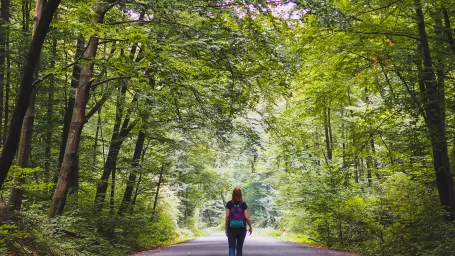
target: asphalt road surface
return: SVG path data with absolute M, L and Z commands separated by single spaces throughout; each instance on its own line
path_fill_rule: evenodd
M 245 240 L 243 251 L 243 256 L 353 256 L 357 254 L 348 253 L 324 249 L 319 249 L 308 246 L 274 240 L 273 238 L 255 235 L 247 236 Z M 134 256 L 181 256 L 185 255 L 200 256 L 228 256 L 228 245 L 227 238 L 223 232 L 214 232 L 209 236 L 196 239 L 192 241 L 163 248 L 159 250 L 147 251 L 135 254 Z

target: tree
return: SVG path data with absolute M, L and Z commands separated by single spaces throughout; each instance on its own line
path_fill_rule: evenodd
M 49 213 L 49 217 L 52 218 L 62 214 L 71 173 L 73 169 L 73 163 L 77 161 L 79 144 L 83 126 L 85 122 L 85 110 L 88 100 L 90 89 L 93 82 L 92 77 L 94 66 L 93 60 L 96 56 L 98 48 L 98 45 L 100 38 L 94 34 L 90 39 L 86 50 L 84 54 L 84 59 L 90 61 L 81 68 L 79 83 L 76 92 L 74 107 L 69 132 L 68 139 L 63 160 L 59 174 L 59 178 L 57 183 Z M 95 23 L 103 23 L 106 12 L 110 10 L 113 6 L 114 1 L 100 1 L 96 3 L 94 18 Z
M 8 136 L 2 151 L 0 158 L 0 189 L 3 185 L 17 150 L 22 122 L 29 104 L 29 100 L 33 89 L 33 74 L 38 63 L 39 57 L 44 41 L 49 29 L 53 16 L 61 1 L 59 0 L 50 0 L 45 6 L 40 20 L 37 26 L 35 35 L 33 36 L 24 67 L 23 72 L 18 99 L 14 109 L 11 122 L 9 128 Z

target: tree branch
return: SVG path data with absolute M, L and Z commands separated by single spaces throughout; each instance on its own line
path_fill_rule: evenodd
M 73 66 L 78 64 L 79 60 L 81 60 L 82 59 L 90 44 L 93 38 L 94 37 L 90 37 L 89 41 L 87 44 L 87 45 L 81 53 L 76 59 L 74 62 L 67 65 L 59 70 L 60 71 L 62 71 Z M 52 73 L 47 75 L 33 82 L 32 87 L 37 85 L 42 82 L 46 79 L 56 74 L 57 73 Z
M 136 20 L 131 20 L 127 21 L 121 21 L 108 23 L 107 25 L 118 25 L 128 23 L 144 23 L 144 24 L 148 23 L 152 23 L 152 21 Z
M 111 93 L 112 92 L 106 92 L 102 97 L 89 112 L 84 119 L 88 121 L 104 104 L 109 97 L 110 97 Z
M 95 90 L 96 88 L 97 87 L 105 83 L 116 80 L 129 79 L 133 77 L 131 76 L 122 76 L 118 77 L 115 77 L 107 79 L 103 81 L 97 83 L 93 83 L 92 86 L 91 90 Z
M 48 74 L 44 76 L 43 77 L 38 79 L 33 82 L 32 87 L 33 87 L 44 81 L 46 79 L 56 74 L 57 73 L 52 73 Z M 64 70 L 78 64 L 78 63 L 79 58 L 77 61 L 67 65 L 59 70 L 60 71 Z
M 405 33 L 389 32 L 371 31 L 372 32 L 364 31 L 348 31 L 356 34 L 373 35 L 383 35 L 394 36 L 398 36 L 410 38 L 416 40 L 420 40 L 419 36 L 418 35 L 404 34 Z M 347 31 L 340 30 L 334 31 L 336 32 L 345 32 Z

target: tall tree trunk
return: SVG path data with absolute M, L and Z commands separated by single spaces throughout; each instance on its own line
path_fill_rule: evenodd
M 22 76 L 18 99 L 15 106 L 6 142 L 3 148 L 0 158 L 0 188 L 2 187 L 7 176 L 7 174 L 11 166 L 18 147 L 20 136 L 21 126 L 28 108 L 33 88 L 33 75 L 38 64 L 39 58 L 44 41 L 49 29 L 53 16 L 59 5 L 61 0 L 49 0 L 42 13 L 41 18 L 37 24 L 30 48 L 27 55 Z
M 444 112 L 441 108 L 440 101 L 445 99 L 440 99 L 441 95 L 438 86 L 434 71 L 432 58 L 425 26 L 425 21 L 420 0 L 415 0 L 417 23 L 423 57 L 423 68 L 421 76 L 423 87 L 420 92 L 425 110 L 426 116 L 425 121 L 430 134 L 430 138 L 432 146 L 433 158 L 433 163 L 435 171 L 438 191 L 441 204 L 451 213 L 452 217 L 455 216 L 455 195 L 453 178 L 450 172 L 450 168 L 444 117 Z
M 328 120 L 329 136 L 330 144 L 331 152 L 332 152 L 331 154 L 333 155 L 333 136 L 331 122 L 331 108 L 329 108 L 327 109 L 328 113 L 327 112 L 328 116 Z
M 101 125 L 101 108 L 97 111 L 98 113 L 98 118 L 96 131 L 95 135 L 95 139 L 93 151 L 93 167 L 96 169 L 94 170 L 98 170 L 97 163 L 97 158 L 98 154 L 97 153 L 99 137 L 100 133 Z
M 368 186 L 372 186 L 372 171 L 373 167 L 372 158 L 372 154 L 369 149 L 368 152 L 368 157 L 366 159 L 367 172 L 367 176 Z
M 157 188 L 155 196 L 154 203 L 152 211 L 153 215 L 155 213 L 158 201 L 160 187 L 162 182 L 162 180 L 164 169 L 164 165 L 163 163 L 160 170 L 160 174 L 157 186 Z
M 438 92 L 438 96 L 441 112 L 442 110 L 442 118 L 445 127 L 446 113 L 445 114 L 446 109 L 445 84 L 445 64 L 444 58 L 445 52 L 441 52 L 445 49 L 445 45 L 443 43 L 445 39 L 444 36 L 444 32 L 442 18 L 442 14 L 439 9 L 434 16 L 435 24 L 434 29 L 436 34 L 435 47 L 436 45 L 435 58 L 435 62 L 433 63 L 435 66 L 436 80 Z
M 447 10 L 445 7 L 442 7 L 442 9 L 444 20 L 444 26 L 445 24 L 444 30 L 446 34 L 447 38 L 447 40 L 454 55 L 455 53 L 455 40 L 453 36 L 450 20 Z
M 345 187 L 349 187 L 350 180 L 351 176 L 351 173 L 346 161 L 347 157 L 346 151 L 347 147 L 347 142 L 346 144 L 347 139 L 346 134 L 346 129 L 344 119 L 344 115 L 345 111 L 343 108 L 341 111 L 341 130 L 342 150 L 342 170 L 344 174 L 345 178 L 344 183 Z M 356 160 L 354 157 L 354 161 Z
M 9 43 L 10 42 L 6 42 L 6 53 L 7 57 L 6 72 L 5 94 L 4 103 L 4 116 L 3 131 L 3 135 L 1 139 L 2 143 L 0 144 L 4 145 L 3 144 L 6 140 L 6 135 L 8 130 L 9 112 L 10 93 L 11 77 L 11 59 L 9 56 Z M 7 35 L 7 40 L 9 41 L 9 31 Z
M 320 157 L 319 152 L 321 152 L 320 148 L 319 139 L 319 135 L 318 128 L 316 128 L 315 131 L 315 135 L 314 150 L 314 154 L 315 158 L 314 163 L 315 165 L 320 166 Z M 286 159 L 285 163 L 287 164 L 288 162 Z M 320 174 L 319 171 L 318 169 L 318 174 Z M 286 170 L 287 172 L 287 169 Z
M 330 120 L 330 108 L 326 108 L 328 109 L 324 109 L 324 118 L 325 128 L 324 126 L 325 134 L 325 140 L 327 155 L 328 160 L 332 160 L 332 136 Z
M 130 205 L 130 214 L 134 213 L 133 212 L 133 208 L 136 203 L 137 198 L 139 193 L 139 188 L 141 184 L 142 178 L 142 169 L 140 169 L 139 172 L 139 176 L 135 191 L 134 196 Z
M 359 167 L 360 169 L 359 165 L 360 166 L 359 160 L 356 156 L 355 163 L 355 168 L 354 166 L 355 170 L 354 168 L 355 174 L 354 174 L 355 176 L 355 183 L 358 184 L 359 182 Z
M 120 123 L 122 118 L 124 106 L 123 105 L 125 102 L 126 86 L 123 86 L 117 102 L 117 106 L 116 121 L 114 126 L 113 137 L 112 136 L 111 147 L 114 143 L 119 146 L 115 148 L 110 147 L 108 155 L 108 162 L 110 158 L 111 165 L 108 167 L 111 173 L 111 180 L 110 203 L 110 213 L 114 215 L 115 198 L 116 168 L 118 156 L 121 146 L 123 139 L 119 137 L 120 135 Z M 118 143 L 113 142 L 118 139 L 122 139 L 122 142 Z M 114 150 L 114 154 L 109 154 Z
M 123 214 L 127 209 L 131 201 L 132 193 L 133 195 L 133 190 L 135 185 L 137 169 L 141 168 L 140 163 L 140 157 L 144 146 L 145 138 L 145 133 L 142 131 L 140 131 L 138 136 L 132 161 L 132 169 L 129 175 L 128 183 L 127 183 L 121 205 L 118 212 L 119 214 Z
M 76 93 L 79 83 L 81 69 L 80 65 L 76 64 L 73 68 L 72 74 L 71 87 L 71 92 L 70 92 L 64 116 L 64 121 L 62 133 L 62 139 L 60 145 L 59 157 L 58 164 L 58 170 L 60 170 L 63 160 L 67 142 L 71 122 L 74 108 L 75 98 Z M 84 52 L 85 41 L 83 37 L 79 36 L 77 40 L 77 44 L 75 58 L 76 62 Z M 54 178 L 54 182 L 57 183 L 58 179 L 58 173 L 55 173 Z M 73 168 L 72 170 L 77 171 Z
M 94 59 L 98 50 L 99 40 L 99 36 L 93 36 L 90 40 L 87 48 L 84 54 L 84 59 L 90 61 L 90 62 L 82 66 L 78 87 L 75 94 L 75 100 L 71 122 L 68 134 L 68 138 L 62 163 L 59 174 L 58 180 L 50 208 L 49 217 L 52 218 L 62 214 L 65 202 L 71 175 L 71 171 L 74 165 L 74 162 L 78 160 L 78 154 L 82 130 L 85 122 L 85 112 L 91 86 L 94 66 Z M 112 6 L 113 0 L 105 1 L 99 1 L 97 2 L 94 18 L 95 23 L 103 23 L 105 14 Z
M 373 170 L 378 170 L 378 161 L 376 157 L 376 148 L 374 139 L 372 138 L 370 141 L 370 145 L 372 152 L 372 162 Z M 380 174 L 376 172 L 375 175 L 379 181 L 381 179 L 381 175 Z
M 98 184 L 94 202 L 95 210 L 101 210 L 103 206 L 104 201 L 106 192 L 108 187 L 108 180 L 111 174 L 116 168 L 117 160 L 121 146 L 129 131 L 126 130 L 128 126 L 129 118 L 127 114 L 121 129 L 121 123 L 123 114 L 125 95 L 127 87 L 123 86 L 121 89 L 117 98 L 116 117 L 110 144 L 107 158 L 104 166 L 102 175 Z
M 2 126 L 4 106 L 4 93 L 6 62 L 7 52 L 8 36 L 9 32 L 10 12 L 10 0 L 1 0 L 0 13 L 0 144 L 3 144 L 3 133 L 2 135 L 3 130 Z M 6 121 L 5 124 L 6 127 Z
M 447 41 L 450 47 L 451 51 L 454 55 L 455 57 L 455 40 L 452 31 L 450 19 L 447 9 L 443 5 L 442 7 L 442 12 L 443 16 L 444 24 L 443 30 L 447 38 Z M 454 172 L 455 158 L 455 140 L 452 146 L 452 151 L 451 158 L 452 162 L 451 163 L 452 173 Z
M 130 204 L 130 210 L 129 212 L 131 216 L 133 214 L 133 210 L 134 206 L 136 203 L 137 198 L 139 193 L 139 187 L 140 187 L 143 175 L 142 174 L 143 170 L 141 167 L 139 170 L 139 177 L 137 183 L 132 201 Z M 144 162 L 145 154 L 148 148 L 148 144 L 143 150 L 142 153 L 141 162 Z
M 358 178 L 359 182 L 362 181 L 363 183 L 364 179 L 364 170 L 365 166 L 363 158 L 359 158 L 359 167 Z
M 22 31 L 29 31 L 29 18 L 31 10 L 32 2 L 31 0 L 22 0 L 22 6 L 21 4 L 22 10 Z
M 94 203 L 95 209 L 98 210 L 102 209 L 103 207 L 105 197 L 108 186 L 108 180 L 112 172 L 116 169 L 117 161 L 120 149 L 124 141 L 129 133 L 133 128 L 135 124 L 133 124 L 121 129 L 120 133 L 113 134 L 111 141 L 107 158 L 104 166 L 102 175 L 98 184 L 95 198 Z M 125 120 L 127 124 L 129 122 Z
M 116 169 L 115 167 L 112 171 L 111 178 L 111 185 L 110 202 L 110 213 L 113 214 L 114 214 L 115 198 L 115 191 L 116 173 Z
M 35 114 L 36 92 L 36 88 L 35 86 L 30 99 L 30 105 L 26 113 L 22 127 L 21 137 L 20 142 L 17 161 L 17 165 L 21 168 L 28 168 L 30 153 L 31 155 L 31 140 L 33 132 L 33 126 Z M 25 173 L 20 173 L 14 180 L 13 188 L 11 194 L 12 210 L 20 210 L 22 203 L 23 193 L 23 189 L 22 187 L 25 183 Z
M 30 97 L 30 101 L 22 126 L 17 163 L 20 168 L 29 168 L 29 160 L 31 152 L 31 147 L 33 132 L 33 128 L 35 116 L 35 108 L 37 92 L 37 88 L 35 85 L 32 89 L 32 93 Z M 23 192 L 23 188 L 22 188 L 25 183 L 25 174 L 21 173 L 14 180 L 14 184 L 11 195 L 11 200 L 10 200 L 13 204 L 12 209 L 16 210 L 20 210 L 22 204 Z M 42 13 L 44 6 L 44 0 L 37 0 L 36 5 L 34 19 L 34 24 L 32 36 L 34 36 L 36 32 L 37 26 L 41 18 Z M 33 79 L 35 82 L 38 78 L 38 70 L 39 60 L 40 56 L 38 56 L 38 62 L 33 75 Z
M 371 186 L 372 186 L 373 178 L 373 171 L 377 170 L 377 162 L 375 158 L 375 154 L 376 152 L 374 139 L 372 137 L 365 147 L 367 149 L 368 155 L 366 159 L 367 171 L 367 175 L 368 185 Z M 378 173 L 376 171 L 376 176 L 379 180 L 380 178 L 380 177 Z
M 47 128 L 46 134 L 45 145 L 46 143 L 45 152 L 45 170 L 47 175 L 49 175 L 51 170 L 51 156 L 52 140 L 53 128 L 52 130 L 53 114 L 54 97 L 55 83 L 55 76 L 51 76 L 48 91 L 47 114 L 47 122 L 51 127 Z M 57 41 L 58 37 L 54 36 L 52 46 L 52 53 L 51 68 L 55 68 L 55 66 L 57 55 Z

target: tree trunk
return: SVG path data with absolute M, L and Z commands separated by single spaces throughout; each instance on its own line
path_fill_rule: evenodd
M 96 131 L 95 135 L 95 139 L 93 151 L 93 166 L 97 172 L 98 169 L 97 164 L 97 153 L 98 143 L 101 126 L 101 108 L 97 110 L 98 114 L 98 118 Z
M 95 198 L 94 205 L 96 210 L 101 210 L 103 207 L 105 196 L 108 186 L 108 180 L 111 174 L 116 168 L 117 160 L 121 146 L 132 127 L 129 127 L 129 115 L 127 114 L 121 128 L 120 127 L 123 114 L 123 107 L 125 96 L 126 90 L 126 86 L 123 86 L 117 99 L 117 103 L 116 118 L 112 135 L 111 142 L 109 148 L 107 159 L 104 166 L 102 175 L 98 184 Z
M 116 169 L 117 161 L 120 149 L 123 143 L 127 136 L 134 126 L 134 123 L 126 128 L 121 130 L 120 133 L 113 134 L 106 162 L 104 166 L 102 175 L 98 184 L 95 199 L 95 209 L 98 210 L 102 209 L 103 207 L 105 197 L 108 186 L 108 180 L 112 172 Z
M 58 170 L 60 170 L 63 160 L 67 142 L 68 138 L 69 130 L 71 123 L 74 107 L 75 100 L 75 96 L 78 86 L 80 77 L 81 69 L 80 65 L 75 65 L 72 72 L 71 89 L 71 93 L 70 93 L 64 116 L 64 121 L 62 134 L 62 138 L 60 146 L 59 158 L 58 163 Z M 77 61 L 84 51 L 85 41 L 83 37 L 79 36 L 77 40 L 77 46 L 76 50 L 75 61 Z M 58 177 L 58 173 L 55 173 L 54 178 L 54 182 L 57 183 Z
M 361 180 L 363 183 L 364 177 L 364 168 L 365 166 L 363 158 L 359 158 L 359 164 L 358 179 L 359 183 Z
M 64 120 L 64 124 L 62 136 L 62 142 L 60 147 L 59 164 L 59 169 L 61 169 L 61 165 L 64 157 L 64 152 L 68 139 L 69 131 L 73 114 L 78 85 L 80 79 L 81 71 L 81 67 L 77 64 L 73 69 L 72 79 L 71 84 L 71 89 L 72 89 L 65 114 Z M 73 195 L 77 197 L 79 189 L 79 149 L 77 149 L 75 158 L 70 169 L 70 172 L 68 188 L 68 194 Z M 84 54 L 85 39 L 80 35 L 77 40 L 77 47 L 76 52 L 75 61 L 78 61 L 80 57 Z M 63 213 L 63 206 L 58 210 L 60 215 Z M 66 195 L 65 197 L 65 201 L 66 203 Z M 64 206 L 65 203 L 61 204 Z
M 20 136 L 20 129 L 29 105 L 30 99 L 33 89 L 33 75 L 38 64 L 39 58 L 44 41 L 49 29 L 53 16 L 59 5 L 61 0 L 49 0 L 42 13 L 41 18 L 37 24 L 30 48 L 27 55 L 24 67 L 23 74 L 19 91 L 19 95 L 14 109 L 10 127 L 9 128 L 8 136 L 0 157 L 0 188 L 2 187 L 7 176 L 7 174 L 11 166 L 18 147 Z
M 31 0 L 22 0 L 22 5 L 21 3 L 22 11 L 22 31 L 29 31 L 29 18 L 31 10 L 32 2 Z
M 68 187 L 68 194 L 71 195 L 78 195 L 79 185 L 79 149 L 77 149 L 76 154 L 76 156 L 73 162 L 72 161 L 72 166 L 70 172 L 70 177 Z M 61 215 L 63 212 L 63 207 L 61 210 Z
M 314 159 L 314 164 L 318 166 L 320 166 L 320 157 L 318 152 L 321 152 L 320 148 L 319 139 L 319 135 L 318 128 L 316 128 L 315 133 L 314 151 L 315 161 Z M 318 167 L 318 174 L 320 174 L 319 169 Z M 286 159 L 285 163 L 287 164 L 288 162 Z M 287 169 L 286 170 L 287 172 Z
M 111 178 L 111 186 L 110 203 L 110 213 L 112 214 L 114 213 L 115 199 L 115 191 L 116 173 L 116 169 L 115 167 L 112 171 Z
M 221 198 L 224 206 L 226 206 L 226 203 L 225 198 L 222 192 L 221 194 Z
M 144 146 L 145 138 L 145 133 L 142 131 L 140 131 L 138 137 L 135 148 L 132 161 L 132 169 L 129 175 L 128 183 L 127 183 L 121 205 L 118 212 L 119 215 L 123 214 L 126 210 L 130 204 L 136 179 L 136 173 L 138 168 L 141 168 L 140 163 L 140 157 Z
M 6 141 L 6 135 L 8 130 L 9 112 L 9 105 L 10 99 L 9 101 L 10 94 L 11 74 L 11 59 L 9 56 L 9 42 L 8 42 L 7 41 L 6 46 L 7 63 L 6 70 L 6 78 L 5 89 L 4 110 L 4 116 L 3 131 L 3 135 L 1 139 L 2 142 L 1 145 Z M 9 41 L 9 33 L 8 32 L 7 39 Z
M 324 126 L 325 132 L 325 140 L 327 155 L 328 160 L 332 160 L 332 149 L 331 136 L 332 138 L 330 123 L 330 108 L 326 108 L 328 109 L 324 109 L 324 118 L 325 128 Z
M 3 137 L 4 137 L 2 133 L 3 129 L 2 127 L 4 99 L 5 76 L 7 51 L 8 38 L 10 18 L 10 0 L 1 0 L 0 15 L 0 146 L 3 142 Z M 6 121 L 5 124 L 6 127 Z
M 444 112 L 441 108 L 440 101 L 445 99 L 440 99 L 443 95 L 440 94 L 434 71 L 432 58 L 425 26 L 424 16 L 420 0 L 415 0 L 417 23 L 423 57 L 423 68 L 421 76 L 423 86 L 422 86 L 420 93 L 423 100 L 426 116 L 425 121 L 430 134 L 430 138 L 432 146 L 433 158 L 433 163 L 435 170 L 437 187 L 439 192 L 440 201 L 443 207 L 447 209 L 451 213 L 452 217 L 455 215 L 455 197 L 454 184 L 450 169 L 446 134 L 445 127 Z
M 123 106 L 125 98 L 126 90 L 126 86 L 123 86 L 121 90 L 121 95 L 120 95 L 117 103 L 117 107 L 116 120 L 111 143 L 111 147 L 114 143 L 119 146 L 115 148 L 110 147 L 108 155 L 109 160 L 111 155 L 111 164 L 109 168 L 111 173 L 111 178 L 110 209 L 110 213 L 113 214 L 114 212 L 115 197 L 116 167 L 118 156 L 121 146 L 124 139 L 120 138 L 120 124 L 123 113 Z M 122 139 L 122 142 L 116 143 L 116 139 Z M 112 155 L 109 153 L 113 151 L 116 152 Z M 124 120 L 127 122 L 128 119 Z
M 354 168 L 355 183 L 358 184 L 359 182 L 359 160 L 357 157 L 355 160 L 355 168 L 354 166 L 355 170 Z
M 46 172 L 47 176 L 50 173 L 51 169 L 51 159 L 52 137 L 52 126 L 47 129 L 46 133 L 45 144 L 46 144 L 45 149 L 45 159 L 44 168 Z M 49 88 L 48 95 L 47 116 L 47 122 L 50 126 L 51 125 L 53 120 L 53 114 L 54 92 L 54 80 L 55 79 L 51 78 L 50 86 Z
M 367 172 L 367 176 L 368 186 L 372 187 L 372 171 L 373 167 L 372 160 L 371 152 L 369 152 L 369 155 L 366 160 Z
M 134 213 L 133 212 L 133 208 L 136 203 L 137 198 L 139 193 L 139 188 L 141 184 L 142 178 L 142 169 L 140 169 L 139 176 L 135 191 L 133 199 L 130 205 L 131 205 L 130 208 L 130 214 Z
M 37 87 L 33 86 L 28 108 L 22 125 L 21 137 L 20 138 L 19 151 L 17 163 L 20 168 L 29 168 L 29 160 L 31 152 L 31 147 L 33 132 L 33 128 L 35 116 L 35 108 L 37 92 Z M 22 188 L 25 183 L 25 175 L 22 173 L 14 179 L 14 184 L 11 195 L 11 202 L 13 202 L 12 209 L 15 210 L 19 210 L 21 209 L 23 194 L 23 188 Z M 37 0 L 36 5 L 34 19 L 34 24 L 32 36 L 34 36 L 36 32 L 37 26 L 41 18 L 42 13 L 44 6 L 44 0 Z M 38 78 L 38 67 L 40 60 L 39 61 L 40 56 L 38 56 L 38 62 L 33 75 L 33 79 L 35 82 Z
M 442 10 L 444 23 L 444 27 L 443 29 L 445 34 L 447 38 L 447 43 L 448 41 L 451 50 L 454 55 L 455 55 L 455 40 L 453 36 L 451 25 L 450 18 L 448 14 L 447 10 L 443 5 Z M 453 165 L 455 164 L 455 143 L 452 147 L 452 156 L 451 154 L 452 163 L 451 168 L 454 169 Z
M 350 180 L 351 176 L 351 173 L 349 168 L 347 165 L 346 157 L 347 159 L 346 152 L 347 145 L 346 141 L 347 141 L 346 135 L 346 131 L 344 119 L 344 114 L 345 112 L 343 108 L 341 111 L 341 130 L 342 150 L 342 172 L 344 173 L 345 179 L 344 184 L 346 188 L 349 187 Z M 355 157 L 354 160 L 355 161 L 356 161 Z
M 50 82 L 48 90 L 47 114 L 47 123 L 52 126 L 47 129 L 45 143 L 46 144 L 45 151 L 45 170 L 47 175 L 49 175 L 51 170 L 51 158 L 52 138 L 52 134 L 53 128 L 52 130 L 53 114 L 54 96 L 55 78 L 53 75 L 50 79 Z M 57 57 L 57 38 L 56 36 L 53 37 L 52 52 L 51 68 L 55 68 L 55 61 Z
M 447 38 L 447 40 L 454 55 L 455 53 L 455 42 L 452 31 L 450 20 L 448 13 L 445 7 L 442 8 L 444 19 L 444 23 L 445 27 L 444 30 L 446 34 Z
M 33 126 L 35 115 L 36 91 L 36 87 L 34 87 L 30 100 L 30 104 L 25 116 L 24 121 L 22 126 L 21 137 L 18 154 L 17 165 L 21 168 L 28 168 L 30 154 L 31 152 L 31 140 L 33 132 Z M 23 194 L 23 189 L 22 187 L 25 183 L 25 173 L 20 173 L 14 180 L 13 188 L 11 194 L 12 210 L 19 210 L 21 209 Z
M 160 187 L 162 182 L 162 178 L 164 170 L 164 164 L 162 164 L 160 172 L 159 180 L 157 186 L 157 190 L 155 196 L 154 204 L 153 206 L 152 213 L 154 214 L 156 210 L 158 200 Z
M 435 65 L 436 79 L 438 92 L 438 96 L 441 112 L 442 110 L 442 118 L 445 127 L 446 114 L 445 112 L 446 110 L 445 83 L 445 64 L 444 58 L 446 54 L 445 52 L 441 52 L 445 47 L 443 43 L 445 39 L 444 37 L 444 33 L 442 19 L 440 11 L 438 10 L 435 15 L 434 19 L 435 23 L 434 29 L 436 34 L 435 47 L 436 45 L 435 61 Z
M 327 111 L 328 117 L 328 121 L 329 135 L 329 139 L 331 151 L 331 155 L 333 155 L 333 138 L 331 122 L 331 108 L 329 108 L 327 109 L 328 113 Z

